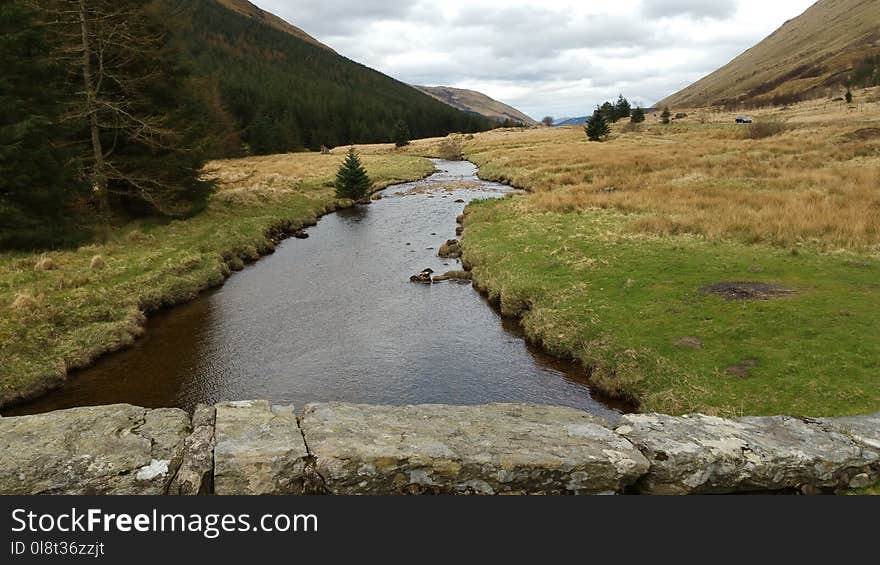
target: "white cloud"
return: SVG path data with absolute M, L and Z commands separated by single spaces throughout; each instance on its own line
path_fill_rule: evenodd
M 424 0 L 253 0 L 259 6 L 282 17 L 351 58 L 405 82 L 476 89 L 515 106 L 534 117 L 585 115 L 598 103 L 621 94 L 650 105 L 716 69 L 810 6 L 814 0 L 594 0 L 447 0 L 441 4 Z

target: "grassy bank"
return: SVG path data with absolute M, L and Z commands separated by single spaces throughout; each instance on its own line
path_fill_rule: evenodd
M 140 222 L 116 228 L 105 243 L 69 251 L 40 254 L 5 253 L 0 256 L 0 406 L 37 395 L 62 383 L 69 371 L 89 365 L 97 357 L 130 345 L 143 331 L 144 316 L 160 308 L 190 300 L 205 289 L 221 284 L 230 273 L 272 251 L 278 240 L 341 205 L 333 195 L 332 180 L 342 155 L 291 154 L 211 163 L 210 172 L 220 180 L 220 188 L 206 211 L 194 219 L 163 224 Z M 403 155 L 377 154 L 364 156 L 365 164 L 378 187 L 422 178 L 433 170 L 433 165 L 424 159 Z
M 696 117 L 668 126 L 650 124 L 626 132 L 619 126 L 607 144 L 588 143 L 581 129 L 512 131 L 479 135 L 464 145 L 467 156 L 481 166 L 481 176 L 532 190 L 531 195 L 470 206 L 463 245 L 476 282 L 511 315 L 521 316 L 527 335 L 553 354 L 582 360 L 597 387 L 612 395 L 636 400 L 642 410 L 674 413 L 700 412 L 729 416 L 748 414 L 849 415 L 880 411 L 880 203 L 880 111 L 875 108 L 830 120 L 810 120 L 812 107 L 790 109 L 784 127 L 772 136 L 753 138 L 749 129 L 732 127 L 724 116 Z M 765 283 L 790 292 L 769 300 L 730 300 L 704 291 L 713 284 Z

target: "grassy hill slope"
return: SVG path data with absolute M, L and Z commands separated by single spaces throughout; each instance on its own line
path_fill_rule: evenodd
M 662 101 L 657 105 L 674 107 L 733 106 L 738 103 L 754 106 L 773 104 L 784 104 L 837 92 L 851 79 L 855 86 L 874 86 L 880 81 L 880 4 L 877 0 L 820 0 L 800 16 L 785 23 L 781 28 L 725 66 L 683 90 Z
M 481 115 L 501 121 L 510 120 L 527 125 L 537 125 L 536 121 L 522 112 L 508 105 L 493 99 L 484 94 L 477 91 L 440 86 L 436 87 L 416 86 L 417 89 L 459 110 L 474 112 Z

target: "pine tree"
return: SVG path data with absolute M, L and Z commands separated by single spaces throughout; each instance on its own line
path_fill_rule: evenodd
M 610 134 L 611 130 L 602 108 L 597 108 L 585 127 L 585 130 L 590 141 L 601 142 Z
M 671 117 L 672 115 L 670 110 L 668 106 L 664 108 L 664 110 L 661 115 L 661 119 L 663 124 L 670 124 L 671 122 Z
M 46 55 L 50 47 L 44 23 L 39 20 L 37 12 L 17 2 L 3 2 L 0 6 L 0 172 L 0 248 L 55 247 L 78 241 L 70 219 L 71 202 L 85 194 L 85 185 L 75 177 L 75 167 L 67 165 L 72 153 L 61 141 L 63 134 L 70 133 L 59 123 L 63 107 L 65 78 L 59 67 Z
M 630 118 L 632 123 L 636 124 L 644 122 L 646 118 L 644 109 L 640 107 L 637 107 L 631 111 Z
M 621 94 L 619 97 L 617 102 L 614 107 L 616 119 L 620 119 L 629 118 L 631 115 L 631 110 L 632 110 L 630 102 Z
M 93 189 L 95 203 L 105 224 L 115 212 L 184 216 L 204 206 L 214 184 L 201 178 L 201 170 L 205 161 L 202 148 L 207 134 L 208 112 L 205 101 L 189 87 L 189 72 L 181 66 L 182 57 L 171 45 L 165 19 L 152 0 L 45 0 L 39 4 L 47 19 L 51 19 L 57 46 L 53 53 L 56 61 L 64 66 L 70 82 L 66 119 L 77 130 L 71 141 L 83 151 L 77 156 L 83 165 L 83 175 Z
M 617 119 L 615 106 L 610 102 L 605 102 L 600 106 L 599 110 L 607 122 L 616 123 Z
M 396 124 L 393 133 L 393 140 L 397 148 L 404 147 L 410 144 L 410 131 L 406 122 L 401 119 Z
M 351 147 L 348 152 L 345 160 L 338 170 L 335 183 L 336 193 L 337 197 L 359 201 L 365 200 L 368 196 L 372 187 L 372 183 L 355 149 Z
M 847 90 L 845 95 L 845 99 L 847 103 L 848 104 L 852 104 L 853 100 L 853 95 L 850 87 L 847 87 Z

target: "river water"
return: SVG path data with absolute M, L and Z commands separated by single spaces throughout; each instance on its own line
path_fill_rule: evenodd
M 475 166 L 467 162 L 434 161 L 439 172 L 423 181 L 393 186 L 382 192 L 382 201 L 325 216 L 305 240 L 287 240 L 274 253 L 229 279 L 225 285 L 193 301 L 154 316 L 148 324 L 147 335 L 132 348 L 102 359 L 91 368 L 72 374 L 66 386 L 32 403 L 7 411 L 6 415 L 35 413 L 77 406 L 128 403 L 141 406 L 193 408 L 197 403 L 213 403 L 224 400 L 264 399 L 301 406 L 308 402 L 339 401 L 392 405 L 432 403 L 466 405 L 496 402 L 524 402 L 571 406 L 614 420 L 622 408 L 594 398 L 579 366 L 550 358 L 524 341 L 516 323 L 504 319 L 469 285 L 442 283 L 429 286 L 409 283 L 409 277 L 429 267 L 438 273 L 459 268 L 458 262 L 438 258 L 436 248 L 455 235 L 456 219 L 470 199 L 504 196 L 511 188 L 478 180 Z

